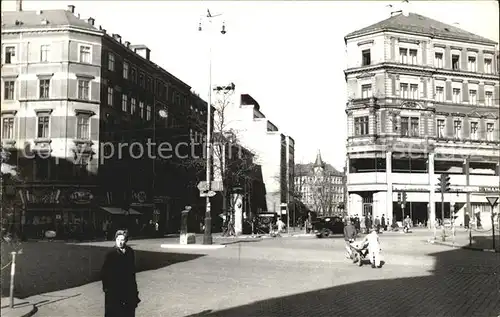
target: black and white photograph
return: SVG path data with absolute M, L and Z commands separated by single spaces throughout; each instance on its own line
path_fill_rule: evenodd
M 500 317 L 500 52 L 499 1 L 375 0 L 354 1 L 138 0 L 1 0 L 1 109 L 0 127 L 1 317 L 470 317 Z

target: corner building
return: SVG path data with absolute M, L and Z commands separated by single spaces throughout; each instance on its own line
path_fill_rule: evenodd
M 490 209 L 485 196 L 499 193 L 499 91 L 497 43 L 485 38 L 415 13 L 404 12 L 345 36 L 348 58 L 346 73 L 348 100 L 346 107 L 348 127 L 347 154 L 347 171 L 348 211 L 350 215 L 370 214 L 374 217 L 384 214 L 391 220 L 399 221 L 408 215 L 416 222 L 432 224 L 435 218 L 449 218 L 452 206 L 460 224 L 466 211 L 480 214 L 484 226 L 491 225 Z M 451 192 L 445 194 L 445 209 L 441 211 L 441 196 L 435 188 L 441 173 L 451 174 Z M 404 213 L 398 201 L 398 193 L 407 192 L 407 202 Z

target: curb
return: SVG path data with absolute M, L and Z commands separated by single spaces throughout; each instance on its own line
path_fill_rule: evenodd
M 30 317 L 36 314 L 38 310 L 36 306 L 34 305 L 25 305 L 27 306 L 20 307 L 16 307 L 12 308 L 8 307 L 4 308 L 1 309 L 1 316 L 4 317 Z
M 222 245 L 216 244 L 210 245 L 190 244 L 183 245 L 179 244 L 161 244 L 160 246 L 161 248 L 170 249 L 191 249 L 206 250 L 210 250 L 221 249 L 226 247 L 226 245 Z
M 469 246 L 457 245 L 452 245 L 445 243 L 433 240 L 426 240 L 427 243 L 432 244 L 446 246 L 453 248 L 465 249 L 474 251 L 485 252 L 499 253 L 500 251 L 497 251 L 493 249 L 483 248 L 477 248 Z

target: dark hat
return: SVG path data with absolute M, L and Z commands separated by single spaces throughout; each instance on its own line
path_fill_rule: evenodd
M 119 235 L 123 235 L 125 239 L 125 241 L 128 241 L 129 236 L 128 231 L 128 230 L 119 229 L 121 230 L 117 230 L 115 234 L 115 240 Z

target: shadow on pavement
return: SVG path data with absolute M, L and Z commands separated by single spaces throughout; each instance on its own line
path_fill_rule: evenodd
M 490 236 L 474 236 L 473 239 L 472 243 L 470 246 L 468 245 L 463 248 L 482 249 L 493 249 L 493 238 L 490 234 Z M 495 241 L 495 250 L 500 253 L 500 237 L 496 234 Z
M 459 249 L 450 249 L 450 251 L 429 254 L 436 258 L 434 267 L 427 276 L 380 280 L 369 280 L 293 295 L 259 301 L 245 305 L 218 311 L 208 310 L 190 316 L 234 316 L 245 317 L 264 316 L 268 317 L 279 316 L 405 316 L 498 316 L 500 312 L 500 254 Z M 390 258 L 383 269 L 372 269 L 369 265 L 358 268 L 360 270 L 373 270 L 373 276 L 377 277 L 377 270 L 391 270 Z
M 76 287 L 92 282 L 100 280 L 100 272 L 106 253 L 112 248 L 110 247 L 67 244 L 62 242 L 27 242 L 22 244 L 23 254 L 16 256 L 15 297 L 20 298 Z M 189 261 L 204 256 L 199 255 L 180 253 L 155 252 L 135 250 L 137 268 L 138 272 L 157 269 L 181 262 Z M 10 265 L 1 271 L 2 285 L 1 283 L 2 296 L 9 294 L 10 276 Z M 2 268 L 10 259 L 10 251 L 8 245 L 2 244 Z

